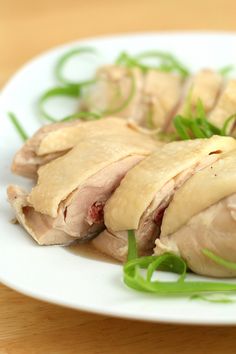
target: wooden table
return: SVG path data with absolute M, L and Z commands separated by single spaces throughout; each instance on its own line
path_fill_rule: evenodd
M 83 37 L 112 33 L 136 31 L 153 30 L 206 29 L 236 30 L 236 0 L 143 0 L 41 0 L 37 2 L 28 0 L 0 0 L 0 85 L 4 84 L 11 74 L 27 60 L 42 51 L 61 43 Z M 0 354 L 35 354 L 42 353 L 69 354 L 73 353 L 90 354 L 94 353 L 109 354 L 154 352 L 163 354 L 176 353 L 189 354 L 236 353 L 236 329 L 232 327 L 225 328 L 215 327 L 198 327 L 156 324 L 116 319 L 71 310 L 48 304 L 28 298 L 0 285 Z

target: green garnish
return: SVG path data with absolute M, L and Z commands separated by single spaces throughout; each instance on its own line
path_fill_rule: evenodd
M 177 72 L 185 78 L 189 75 L 189 71 L 176 57 L 169 53 L 160 51 L 154 51 L 148 51 L 141 53 L 135 57 L 145 68 L 145 64 L 142 64 L 143 59 L 153 58 L 157 59 L 157 64 L 154 66 L 146 66 L 147 69 L 151 68 L 152 69 L 157 69 L 168 72 Z
M 136 245 L 135 234 L 133 230 L 128 230 L 128 253 L 127 260 L 129 261 L 133 259 L 137 258 L 137 250 Z
M 180 257 L 170 253 L 166 253 L 160 256 L 151 256 L 135 258 L 137 251 L 135 236 L 134 232 L 129 231 L 128 238 L 129 239 L 128 246 L 128 250 L 129 260 L 123 265 L 123 278 L 126 285 L 136 290 L 158 294 L 172 295 L 181 294 L 189 294 L 197 292 L 209 292 L 214 291 L 218 292 L 227 291 L 236 291 L 236 284 L 225 283 L 221 282 L 213 282 L 187 281 L 185 280 L 186 276 L 187 266 L 186 262 Z M 153 275 L 156 270 L 168 271 L 180 275 L 176 281 L 166 281 L 152 280 Z M 146 269 L 146 275 L 140 272 L 140 269 Z
M 19 121 L 16 117 L 14 113 L 10 112 L 9 111 L 8 116 L 15 128 L 18 133 L 23 141 L 26 141 L 28 138 L 28 136 L 24 129 L 21 125 Z
M 123 52 L 117 57 L 116 64 L 125 66 L 130 68 L 137 67 L 144 72 L 146 72 L 151 69 L 156 70 L 167 72 L 176 72 L 185 78 L 189 75 L 189 70 L 182 64 L 181 64 L 179 60 L 169 53 L 164 52 L 160 51 L 146 51 L 134 56 L 129 55 L 127 52 Z M 156 62 L 155 65 L 151 65 L 145 64 L 145 60 L 154 58 Z
M 57 122 L 58 120 L 47 112 L 45 108 L 45 103 L 50 99 L 54 97 L 60 96 L 64 96 L 71 97 L 79 98 L 80 96 L 81 91 L 80 90 L 80 86 L 78 86 L 72 85 L 74 86 L 56 87 L 50 89 L 43 93 L 43 94 L 40 98 L 38 104 L 41 116 L 45 119 L 51 122 Z
M 223 67 L 218 70 L 220 74 L 224 76 L 228 76 L 235 68 L 234 65 L 228 65 Z
M 236 120 L 236 114 L 234 114 L 225 120 L 223 127 L 221 129 L 211 123 L 207 120 L 206 113 L 203 105 L 200 99 L 199 99 L 196 106 L 195 114 L 190 116 L 177 115 L 173 120 L 174 126 L 180 138 L 180 139 L 184 140 L 200 138 L 208 138 L 214 135 L 218 135 L 225 136 L 229 135 L 227 132 L 228 128 L 232 121 Z
M 229 126 L 231 122 L 236 120 L 236 113 L 234 114 L 225 120 L 224 124 L 221 131 L 221 135 L 228 135 L 227 130 L 228 130 L 228 126 Z
M 127 53 L 125 52 L 121 52 L 115 62 L 115 64 L 125 66 L 129 68 L 130 68 L 138 66 L 137 61 Z
M 173 122 L 176 130 L 179 136 L 182 140 L 186 140 L 191 139 L 191 137 L 188 131 L 189 129 L 188 120 L 182 116 L 181 115 L 177 115 L 174 119 Z M 190 119 L 189 122 L 191 123 Z
M 195 294 L 190 297 L 191 301 L 192 299 L 197 300 L 202 300 L 207 302 L 216 303 L 234 303 L 232 302 L 236 301 L 230 298 L 225 295 L 217 294 L 209 294 L 205 295 L 199 294 Z
M 206 256 L 216 263 L 228 269 L 236 270 L 236 263 L 229 261 L 226 260 L 219 256 L 215 254 L 211 251 L 207 249 L 203 249 L 202 251 L 205 256 Z
M 63 71 L 68 60 L 75 56 L 78 56 L 82 54 L 90 54 L 97 55 L 96 49 L 88 47 L 83 47 L 85 48 L 75 48 L 71 50 L 70 50 L 61 56 L 57 62 L 55 68 L 55 75 L 57 79 L 61 84 L 66 85 L 73 85 L 71 86 L 78 85 L 86 85 L 90 84 L 95 80 L 88 80 L 80 82 L 77 82 L 71 81 L 65 78 L 63 74 Z

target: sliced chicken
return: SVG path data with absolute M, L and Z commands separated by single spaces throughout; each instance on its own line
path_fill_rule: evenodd
M 138 131 L 138 127 L 120 118 L 110 117 L 105 119 L 93 121 L 84 122 L 77 120 L 71 122 L 55 123 L 47 125 L 38 130 L 23 146 L 15 155 L 12 165 L 12 172 L 18 175 L 30 178 L 37 178 L 37 171 L 39 167 L 63 155 L 76 145 L 81 140 L 90 138 L 95 136 L 99 136 L 103 137 L 114 133 L 121 134 L 140 134 L 140 139 L 142 139 L 142 135 Z
M 224 267 L 211 260 L 203 253 L 203 249 L 207 249 L 219 256 L 229 261 L 236 262 L 236 186 L 235 182 L 236 178 L 236 150 L 221 155 L 219 160 L 193 176 L 176 192 L 171 203 L 165 212 L 162 223 L 160 239 L 156 241 L 155 254 L 161 254 L 168 251 L 179 255 L 185 259 L 190 269 L 199 274 L 220 277 L 230 277 L 236 275 L 236 270 L 231 270 Z
M 28 193 L 17 186 L 9 186 L 7 191 L 8 195 L 8 199 L 12 206 L 15 212 L 18 221 L 25 229 L 38 243 L 42 245 L 51 244 L 68 244 L 74 242 L 74 238 L 69 235 L 63 231 L 53 228 L 53 221 L 54 221 L 51 217 L 35 212 L 33 208 L 29 204 L 27 200 Z
M 206 112 L 206 113 L 210 112 L 213 108 L 216 102 L 218 96 L 222 88 L 223 82 L 223 77 L 217 72 L 210 69 L 202 69 L 191 78 L 189 80 L 186 86 L 186 96 L 178 111 L 179 114 L 185 115 L 187 110 L 188 110 L 190 105 L 193 114 L 195 110 L 198 102 L 200 99 L 202 103 Z
M 135 230 L 137 244 L 140 255 L 152 253 L 154 243 L 160 232 L 160 227 L 163 215 L 175 192 L 179 188 L 196 172 L 204 168 L 219 158 L 222 152 L 228 151 L 236 148 L 236 141 L 232 138 L 215 136 L 209 139 L 203 139 L 175 142 L 167 144 L 152 154 L 128 172 L 105 206 L 104 211 L 105 224 L 107 229 L 98 236 L 93 242 L 95 247 L 119 260 L 124 261 L 127 253 L 127 230 Z
M 17 219 L 39 244 L 63 244 L 75 239 L 84 239 L 92 237 L 103 229 L 103 206 L 128 170 L 157 148 L 158 144 L 144 134 L 141 140 L 138 134 L 112 135 L 104 137 L 97 137 L 81 141 L 70 151 L 65 155 L 39 168 L 38 173 L 39 177 L 37 184 L 27 196 L 19 187 L 10 186 L 8 190 L 8 197 L 10 202 L 15 210 Z
M 157 128 L 164 129 L 168 122 L 175 112 L 181 97 L 181 93 L 183 86 L 183 81 L 180 76 L 170 73 L 163 72 L 155 70 L 149 70 L 146 75 L 144 81 L 143 93 L 141 102 L 142 104 L 141 108 L 143 117 L 142 121 L 144 126 L 148 126 L 150 128 Z
M 181 96 L 183 81 L 181 77 L 175 74 L 162 72 L 157 70 L 149 70 L 145 75 L 139 68 L 130 69 L 120 66 L 106 66 L 97 71 L 97 82 L 92 89 L 89 89 L 82 104 L 83 107 L 89 111 L 112 111 L 122 106 L 128 97 L 130 97 L 129 103 L 119 110 L 119 115 L 124 118 L 132 118 L 136 123 L 149 128 L 163 128 L 166 124 L 166 122 L 175 110 Z
M 229 81 L 228 81 L 224 89 L 221 94 L 217 103 L 213 110 L 210 114 L 208 118 L 210 122 L 217 126 L 217 127 L 222 128 L 226 119 L 233 115 L 234 114 L 236 114 L 236 80 L 231 80 Z M 228 132 L 230 132 L 234 122 L 232 121 L 228 128 Z
M 37 175 L 37 170 L 39 166 L 43 165 L 48 162 L 64 153 L 62 150 L 57 151 L 57 150 L 52 151 L 49 153 L 39 155 L 38 150 L 42 141 L 53 132 L 63 129 L 67 129 L 76 126 L 81 123 L 76 120 L 76 121 L 65 123 L 55 123 L 46 125 L 41 128 L 29 139 L 27 141 L 17 153 L 15 154 L 11 168 L 13 173 L 24 177 L 31 178 L 35 178 Z
M 133 118 L 137 123 L 141 123 L 142 116 L 139 107 L 142 93 L 144 76 L 139 68 L 129 69 L 121 66 L 109 65 L 101 68 L 97 71 L 95 85 L 86 92 L 82 104 L 82 108 L 91 111 L 105 112 L 107 114 L 112 114 L 118 111 L 119 116 L 125 118 Z

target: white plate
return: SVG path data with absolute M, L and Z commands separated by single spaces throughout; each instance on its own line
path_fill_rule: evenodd
M 154 321 L 203 324 L 236 324 L 236 304 L 214 304 L 191 300 L 187 298 L 167 298 L 136 292 L 126 288 L 122 282 L 122 270 L 120 265 L 107 263 L 101 260 L 92 259 L 72 252 L 66 248 L 57 246 L 51 247 L 40 247 L 18 226 L 9 222 L 14 215 L 6 201 L 6 186 L 10 183 L 16 183 L 20 185 L 30 185 L 25 180 L 11 175 L 10 166 L 14 153 L 21 145 L 21 141 L 6 117 L 6 111 L 12 111 L 16 113 L 30 135 L 41 125 L 37 118 L 36 101 L 41 92 L 47 88 L 56 84 L 53 77 L 53 67 L 56 59 L 68 49 L 78 45 L 87 45 L 96 47 L 103 55 L 102 62 L 110 62 L 121 50 L 127 50 L 132 53 L 148 49 L 157 49 L 170 51 L 175 54 L 194 70 L 206 66 L 217 68 L 236 62 L 236 35 L 232 34 L 206 33 L 170 33 L 162 34 L 149 33 L 143 34 L 116 36 L 94 39 L 71 43 L 52 50 L 35 59 L 22 68 L 9 82 L 2 92 L 1 98 L 0 161 L 0 270 L 0 281 L 18 291 L 33 297 L 73 308 L 121 317 Z

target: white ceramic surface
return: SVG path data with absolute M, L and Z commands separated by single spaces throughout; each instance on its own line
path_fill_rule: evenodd
M 24 179 L 11 175 L 10 166 L 14 153 L 21 145 L 21 140 L 6 117 L 6 111 L 14 111 L 30 135 L 42 124 L 38 118 L 36 103 L 38 97 L 42 91 L 56 84 L 53 74 L 53 67 L 56 59 L 69 48 L 87 45 L 96 47 L 102 54 L 99 62 L 111 62 L 120 51 L 125 50 L 134 53 L 148 49 L 166 50 L 175 54 L 181 59 L 193 70 L 203 67 L 209 66 L 217 68 L 236 62 L 236 35 L 224 33 L 148 33 L 142 34 L 115 36 L 91 39 L 67 44 L 52 50 L 36 58 L 23 67 L 8 83 L 3 90 L 0 99 L 0 118 L 1 122 L 0 135 L 0 280 L 5 284 L 20 292 L 36 298 L 77 309 L 95 312 L 108 315 L 129 318 L 163 322 L 206 324 L 236 324 L 236 304 L 215 304 L 190 300 L 186 297 L 169 298 L 135 292 L 125 287 L 122 281 L 122 270 L 121 266 L 90 258 L 71 252 L 69 249 L 57 246 L 49 247 L 40 247 L 18 226 L 10 223 L 13 214 L 6 200 L 6 186 L 12 182 L 27 187 L 31 184 Z M 81 71 L 84 76 L 92 74 L 89 67 L 83 67 Z M 62 109 L 59 102 L 55 102 L 58 112 Z

